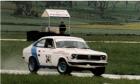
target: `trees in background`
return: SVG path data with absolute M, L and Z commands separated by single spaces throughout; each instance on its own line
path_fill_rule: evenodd
M 104 16 L 105 11 L 108 7 L 109 2 L 107 1 L 89 1 L 88 3 L 88 7 L 89 6 L 94 8 L 94 12 L 95 11 L 99 14 L 102 19 Z
M 112 10 L 116 8 L 117 4 L 121 1 L 111 1 L 110 3 Z
M 38 14 L 42 12 L 40 11 L 44 11 L 44 9 L 48 8 L 69 9 L 74 8 L 78 9 L 78 6 L 80 7 L 82 6 L 77 5 L 78 2 L 66 1 L 38 1 L 40 2 L 36 1 L 14 1 L 12 2 L 16 5 L 16 9 L 14 13 L 15 15 L 28 16 L 36 16 L 36 17 L 40 15 Z M 81 3 L 84 4 L 82 3 L 87 4 L 87 7 L 94 9 L 92 10 L 94 14 L 95 13 L 98 14 L 101 18 L 105 18 L 104 17 L 107 12 L 105 12 L 109 9 L 110 11 L 110 8 L 112 12 L 113 11 L 118 7 L 121 6 L 125 8 L 129 8 L 129 2 L 127 1 L 123 2 L 124 5 L 120 5 L 121 2 L 119 1 L 89 1 Z M 136 2 L 132 2 L 134 3 L 133 5 L 135 6 L 133 6 L 138 12 L 140 7 L 140 2 L 138 1 Z M 80 10 L 83 8 L 79 8 Z
M 45 1 L 46 5 L 44 5 L 48 8 L 72 8 L 73 4 L 72 1 Z
M 41 7 L 40 11 L 41 9 L 52 8 L 72 8 L 73 4 L 72 1 L 43 1 L 39 2 L 35 1 L 36 2 L 28 1 L 13 1 L 13 2 L 16 6 L 16 10 L 14 11 L 14 15 L 29 16 L 36 16 L 36 18 L 39 14 L 37 13 L 42 12 L 37 10 Z
M 13 2 L 16 6 L 16 10 L 14 11 L 14 15 L 28 16 L 36 16 L 37 18 L 38 14 L 33 8 L 33 3 L 30 1 L 13 1 Z
M 138 11 L 140 11 L 140 1 L 137 1 L 134 5 L 135 9 Z

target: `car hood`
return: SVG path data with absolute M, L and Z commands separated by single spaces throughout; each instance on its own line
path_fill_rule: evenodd
M 79 54 L 90 55 L 88 54 L 95 55 L 108 55 L 106 53 L 102 52 L 89 49 L 85 49 L 71 48 L 66 48 L 62 49 L 58 49 L 61 51 L 64 51 L 66 53 L 75 54 Z

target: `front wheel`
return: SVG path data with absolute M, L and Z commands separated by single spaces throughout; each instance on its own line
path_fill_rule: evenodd
M 105 67 L 97 67 L 99 68 L 92 69 L 91 72 L 96 76 L 100 76 L 105 73 Z
M 60 60 L 57 66 L 57 70 L 60 74 L 64 75 L 69 74 L 71 73 L 71 69 L 70 68 L 67 64 L 65 60 Z
M 28 67 L 30 72 L 33 73 L 37 73 L 37 72 L 39 69 L 39 67 L 35 58 L 30 58 L 29 60 Z

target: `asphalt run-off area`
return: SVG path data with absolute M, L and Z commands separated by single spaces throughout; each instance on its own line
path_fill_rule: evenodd
M 122 75 L 108 74 L 103 74 L 101 77 L 112 79 L 123 79 L 136 80 L 140 80 L 140 75 Z M 0 74 L 22 74 L 26 75 L 30 74 L 30 72 L 26 70 L 0 70 Z M 80 77 L 91 77 L 95 76 L 91 73 L 88 73 L 84 72 L 86 73 L 82 72 L 81 73 L 79 72 L 74 72 L 70 75 Z M 36 74 L 41 75 L 59 75 L 59 73 L 55 71 L 38 71 L 38 73 Z

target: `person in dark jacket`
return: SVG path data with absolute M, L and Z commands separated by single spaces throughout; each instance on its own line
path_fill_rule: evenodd
M 59 26 L 59 30 L 60 34 L 64 34 L 66 30 L 66 26 L 62 20 Z

